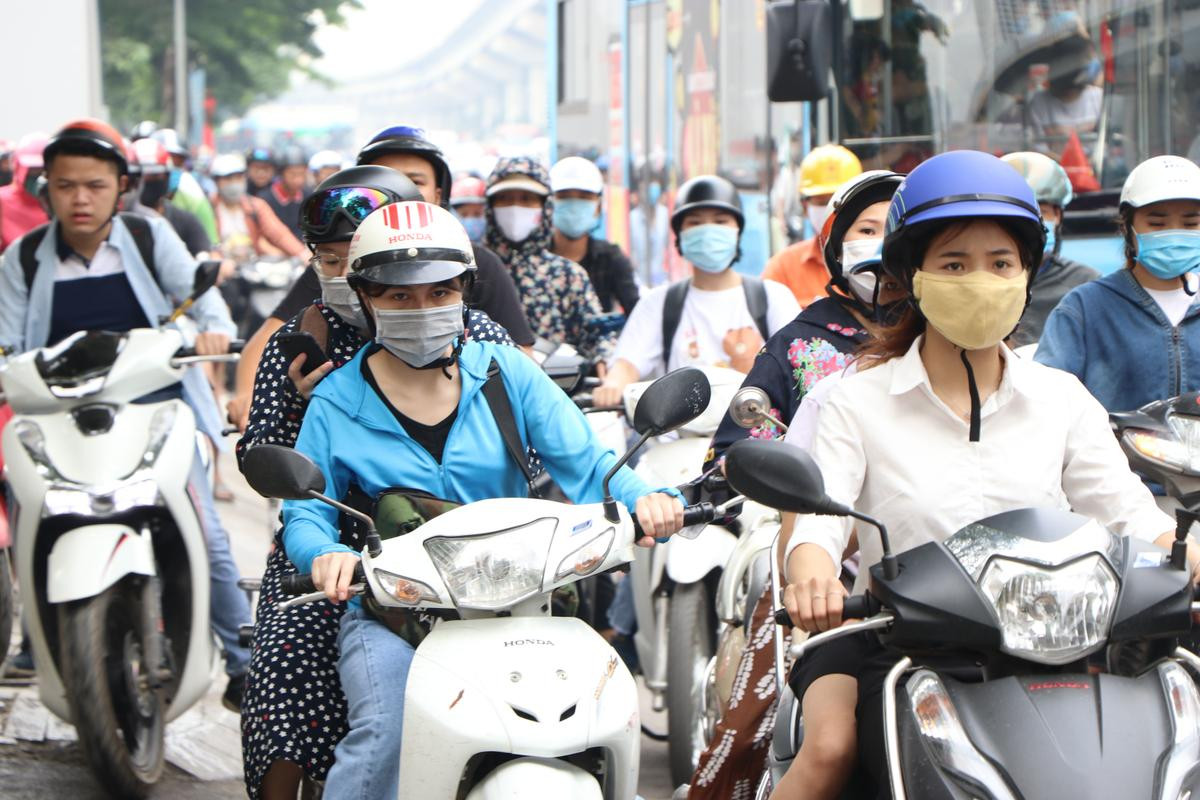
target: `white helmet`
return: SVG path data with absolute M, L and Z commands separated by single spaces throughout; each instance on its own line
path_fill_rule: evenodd
M 215 179 L 222 178 L 237 174 L 245 173 L 247 168 L 244 157 L 240 154 L 224 154 L 214 157 L 210 171 L 210 176 Z
M 357 228 L 351 240 L 348 259 L 352 275 L 369 282 L 387 285 L 406 285 L 435 283 L 466 274 L 474 274 L 476 267 L 473 247 L 465 230 L 453 213 L 436 205 L 417 201 L 405 201 L 387 205 L 369 214 Z
M 559 160 L 551 169 L 549 174 L 552 193 L 568 190 L 578 190 L 599 195 L 603 190 L 603 177 L 597 166 L 591 161 L 585 158 L 577 156 L 571 156 Z
M 1125 181 L 1120 197 L 1120 207 L 1138 208 L 1161 201 L 1187 199 L 1200 201 L 1200 167 L 1189 159 L 1179 156 L 1165 155 L 1148 159 L 1134 168 Z
M 343 157 L 336 151 L 327 149 L 316 152 L 309 160 L 308 165 L 309 170 L 315 172 L 327 168 L 342 169 Z

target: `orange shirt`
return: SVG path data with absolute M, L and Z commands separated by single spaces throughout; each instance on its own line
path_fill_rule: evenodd
M 815 237 L 791 245 L 775 255 L 768 261 L 761 278 L 777 281 L 787 286 L 793 293 L 802 309 L 827 294 L 826 287 L 831 277 L 823 259 L 823 254 Z

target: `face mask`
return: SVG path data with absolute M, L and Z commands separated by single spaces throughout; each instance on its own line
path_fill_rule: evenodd
M 966 275 L 948 275 L 917 271 L 913 280 L 913 294 L 920 310 L 930 324 L 950 342 L 966 350 L 984 349 L 998 344 L 1014 330 L 1024 309 L 1026 301 L 1027 273 L 1010 279 L 987 272 L 973 272 Z
M 842 269 L 852 293 L 860 302 L 868 306 L 873 306 L 877 281 L 877 276 L 874 268 L 881 264 L 883 240 L 881 237 L 844 241 L 842 247 Z
M 1169 230 L 1136 234 L 1137 250 L 1136 260 L 1154 276 L 1163 279 L 1177 278 L 1187 273 L 1200 269 L 1200 231 L 1182 230 Z
M 505 238 L 514 243 L 519 243 L 527 239 L 542 223 L 542 208 L 532 208 L 520 206 L 505 206 L 492 209 L 497 224 Z
M 553 225 L 569 239 L 577 239 L 585 235 L 595 227 L 598 219 L 596 201 L 580 199 L 557 200 L 553 214 Z
M 486 219 L 481 216 L 477 217 L 460 217 L 459 220 L 471 241 L 478 242 L 482 240 L 486 227 Z
M 375 340 L 392 354 L 410 366 L 417 368 L 425 367 L 442 358 L 445 352 L 464 332 L 463 306 L 461 302 L 450 305 L 424 309 L 406 310 L 388 310 L 378 309 L 374 311 L 376 330 Z
M 355 291 L 349 286 L 346 277 L 330 278 L 317 271 L 317 275 L 321 288 L 322 303 L 336 313 L 342 320 L 359 329 L 366 329 L 366 319 Z
M 827 205 L 808 204 L 806 212 L 806 215 L 813 230 L 813 235 L 819 235 L 829 215 L 829 211 Z
M 244 197 L 246 193 L 246 181 L 241 181 L 223 182 L 218 185 L 218 193 L 222 200 L 229 204 L 235 204 L 240 202 Z
M 647 193 L 647 198 L 650 205 L 653 206 L 657 204 L 661 196 L 661 186 L 657 183 L 651 183 L 648 188 Z
M 737 252 L 739 233 L 737 228 L 725 225 L 713 224 L 702 224 L 682 231 L 680 237 L 680 246 L 683 257 L 695 267 L 709 273 L 719 273 L 729 267 Z
M 168 181 L 165 175 L 161 178 L 156 180 L 147 180 L 143 179 L 140 194 L 140 202 L 145 205 L 151 208 L 157 208 L 160 201 L 166 196 L 168 187 Z
M 1044 253 L 1048 254 L 1054 251 L 1056 243 L 1057 226 L 1053 226 L 1046 222 L 1043 222 L 1043 227 L 1046 234 L 1046 240 L 1044 248 Z

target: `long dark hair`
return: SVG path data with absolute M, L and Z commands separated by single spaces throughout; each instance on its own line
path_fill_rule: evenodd
M 946 233 L 957 235 L 975 221 L 995 221 L 1014 240 L 1022 264 L 1027 272 L 1035 268 L 1039 255 L 1031 251 L 1025 237 L 1021 235 L 1017 223 L 1003 217 L 976 217 L 932 221 L 914 228 L 904 255 L 905 264 L 885 264 L 885 270 L 898 277 L 910 293 L 901 301 L 893 324 L 882 327 L 874 338 L 863 344 L 856 353 L 859 369 L 866 369 L 883 364 L 908 352 L 917 338 L 926 331 L 927 323 L 912 295 L 913 276 L 920 267 L 933 240 Z

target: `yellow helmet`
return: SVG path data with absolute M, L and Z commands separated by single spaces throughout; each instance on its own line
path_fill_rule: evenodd
M 833 194 L 841 185 L 863 173 L 860 161 L 851 151 L 840 145 L 834 144 L 827 144 L 816 147 L 807 154 L 800 164 L 801 196 L 808 197 Z

